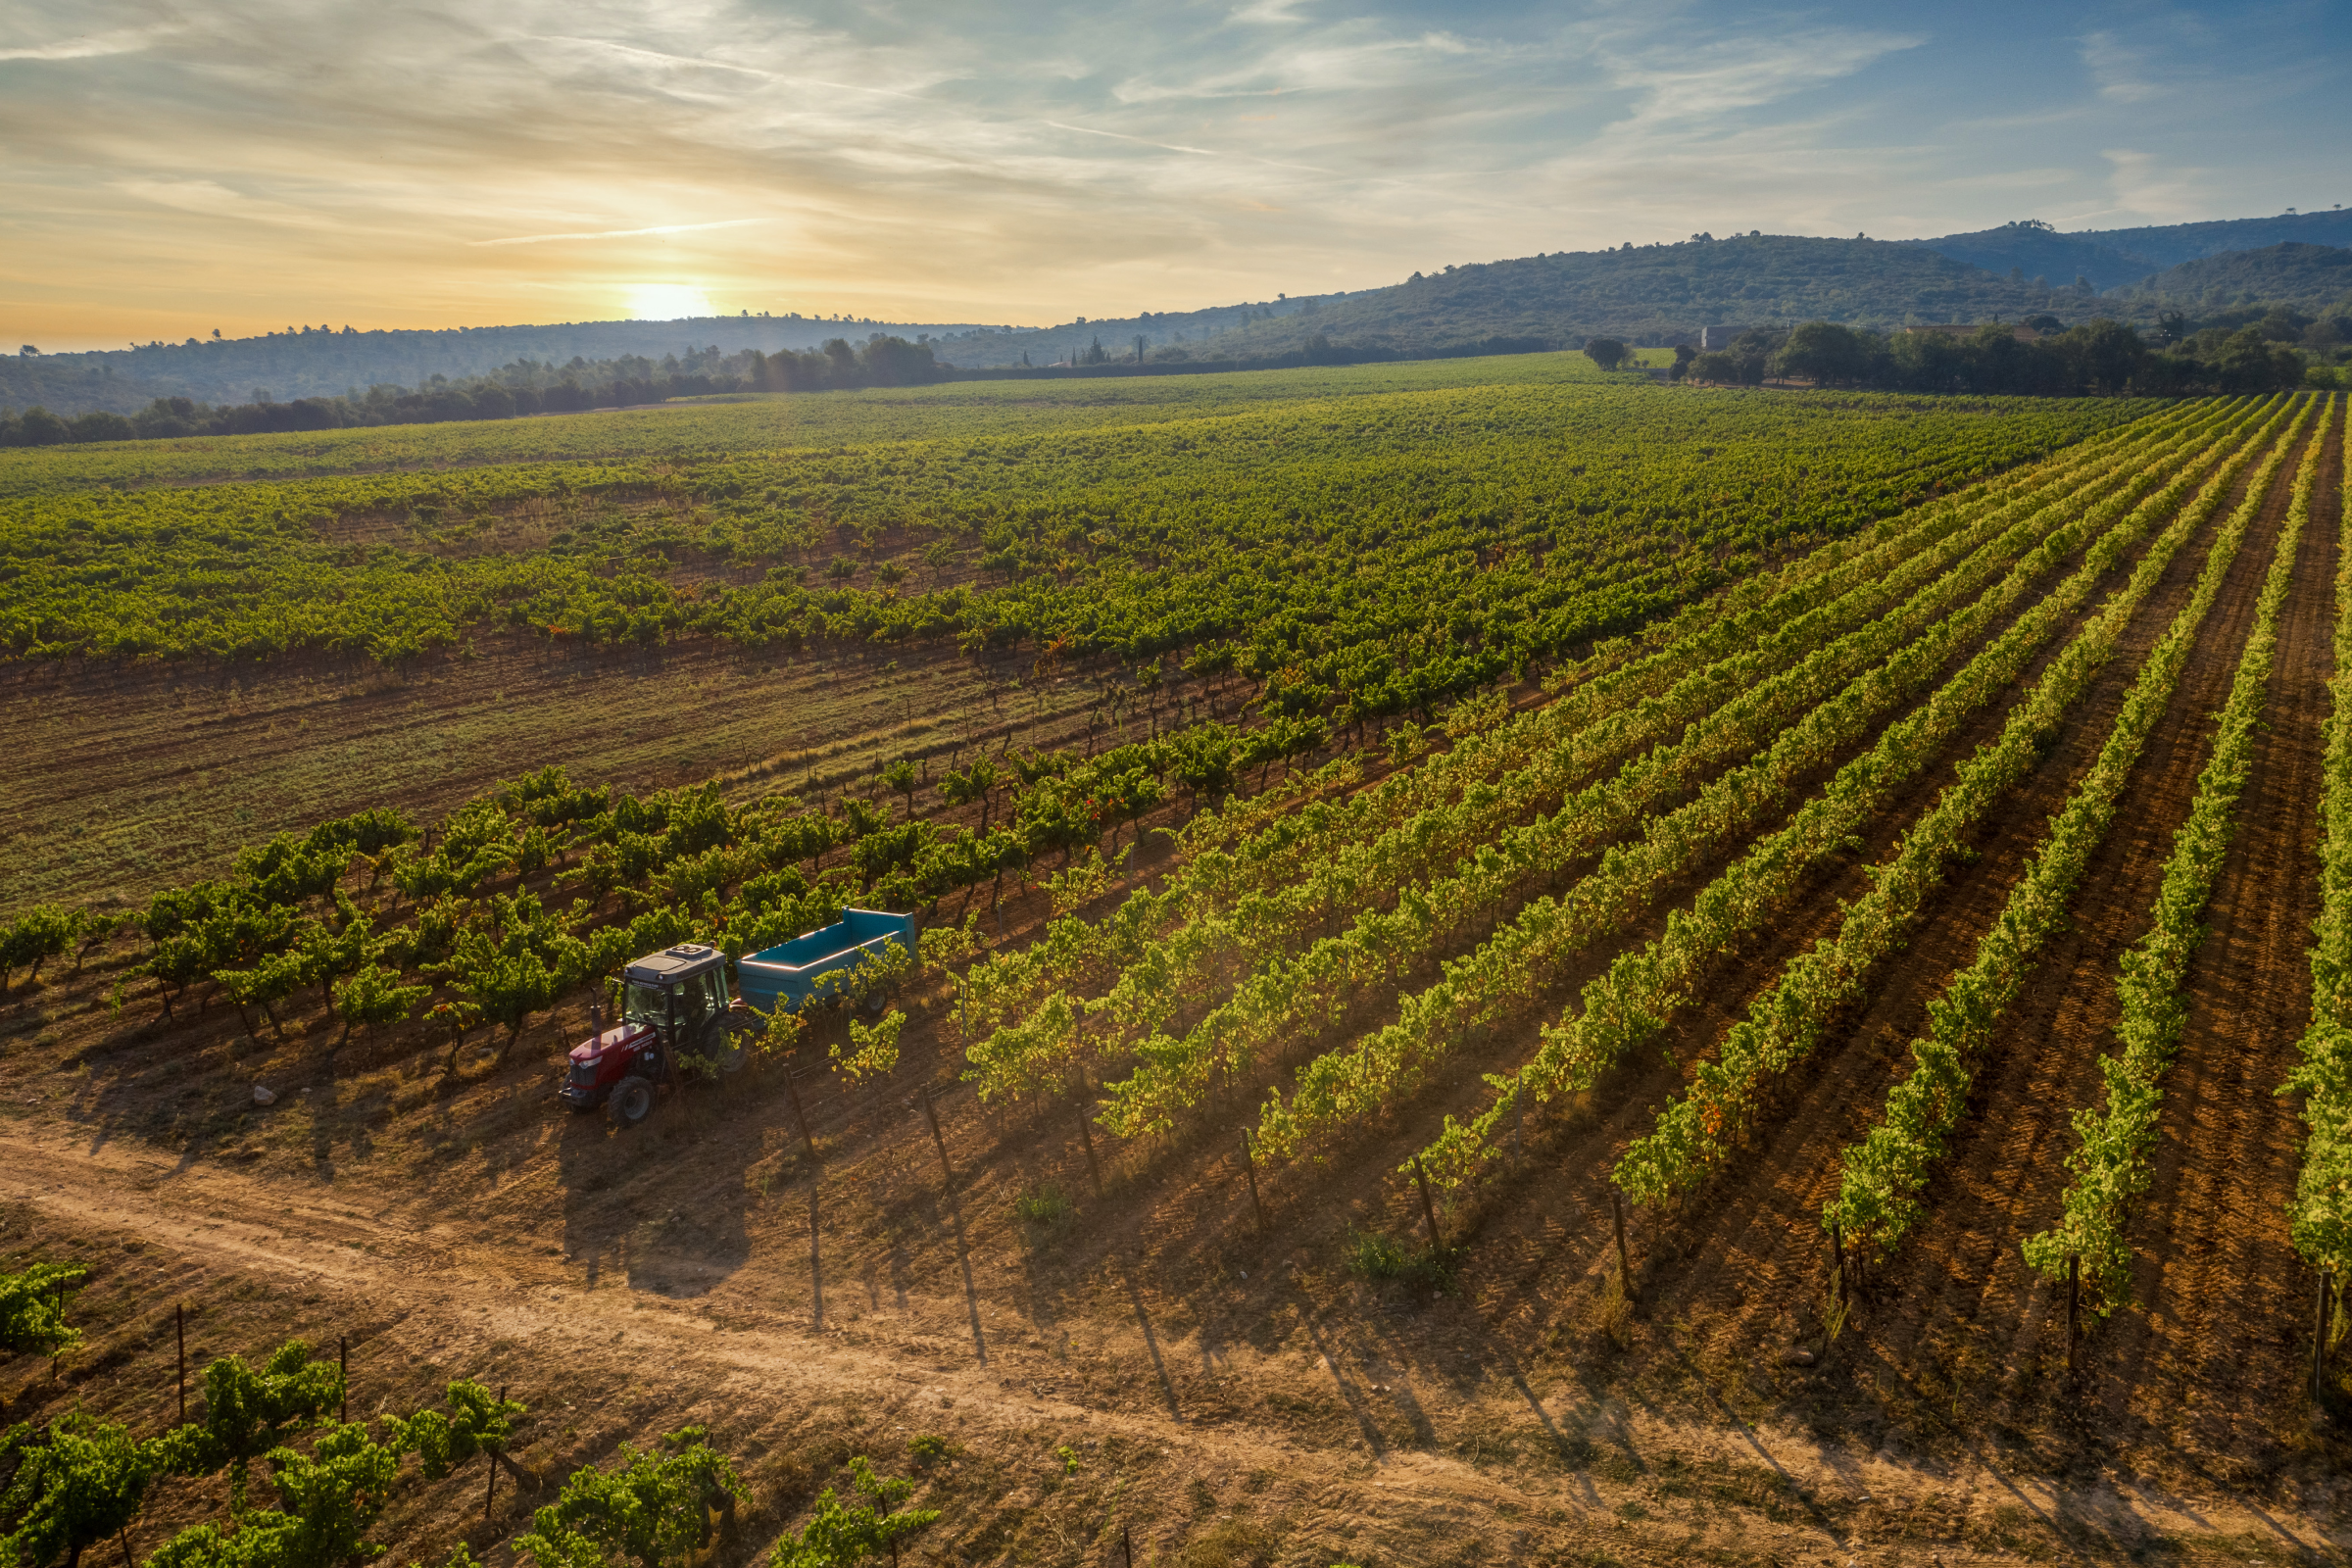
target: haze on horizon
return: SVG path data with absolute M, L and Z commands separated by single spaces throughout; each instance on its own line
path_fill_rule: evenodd
M 1382 5 L 1308 0 L 1039 7 L 514 0 L 504 6 L 20 0 L 0 21 L 0 332 L 55 350 L 316 324 L 448 326 L 759 311 L 1027 324 L 1382 284 L 1447 263 L 1740 230 L 1915 238 L 2036 217 L 2071 230 L 2250 216 L 2352 201 L 2338 142 L 2350 9 L 2323 4 L 1915 7 L 1846 1 L 1796 9 L 1655 3 Z

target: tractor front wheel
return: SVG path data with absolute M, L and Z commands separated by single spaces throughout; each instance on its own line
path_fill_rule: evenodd
M 616 1127 L 624 1129 L 637 1125 L 649 1115 L 654 1103 L 654 1085 L 643 1077 L 631 1076 L 622 1079 L 612 1090 L 608 1102 L 611 1116 Z

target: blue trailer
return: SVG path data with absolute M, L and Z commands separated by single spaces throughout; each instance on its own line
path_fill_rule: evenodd
M 893 943 L 903 947 L 910 959 L 918 956 L 914 915 L 850 908 L 839 922 L 737 959 L 738 994 L 747 1005 L 762 1014 L 772 1012 L 780 1005 L 790 1009 L 802 1006 L 818 988 L 819 977 L 849 969 L 868 956 L 878 956 Z

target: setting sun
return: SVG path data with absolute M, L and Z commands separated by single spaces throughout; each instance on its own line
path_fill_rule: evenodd
M 700 286 L 678 283 L 649 283 L 633 287 L 628 294 L 628 314 L 636 319 L 659 320 L 709 317 L 716 314 L 706 292 Z

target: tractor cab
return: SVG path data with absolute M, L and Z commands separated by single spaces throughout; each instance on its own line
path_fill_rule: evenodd
M 610 1103 L 614 1118 L 626 1126 L 641 1120 L 651 1110 L 654 1086 L 671 1080 L 680 1056 L 703 1058 L 724 1073 L 741 1069 L 747 1054 L 734 1037 L 735 1007 L 727 988 L 725 956 L 712 946 L 683 943 L 637 959 L 625 967 L 619 991 L 618 1018 L 609 1027 L 602 1026 L 570 1052 L 561 1097 L 578 1112 Z

